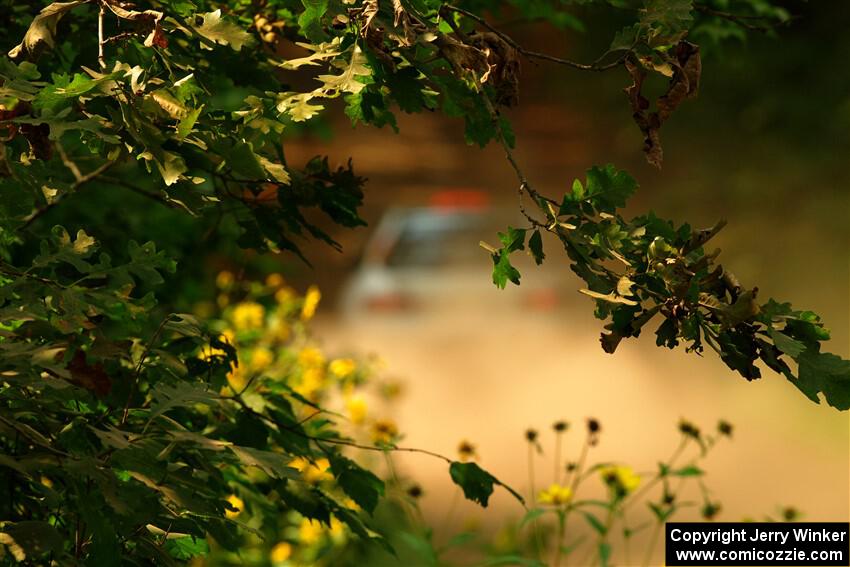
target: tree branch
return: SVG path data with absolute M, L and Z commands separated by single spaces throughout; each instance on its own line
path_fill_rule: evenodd
M 104 24 L 105 8 L 102 0 L 99 3 L 98 26 L 98 63 L 101 70 L 106 70 L 106 65 L 104 51 L 105 40 L 104 37 Z
M 509 36 L 488 23 L 485 19 L 464 9 L 448 4 L 444 4 L 443 8 L 463 15 L 475 21 L 498 36 L 525 57 L 533 59 L 540 59 L 567 66 L 575 69 L 587 71 L 604 71 L 621 65 L 625 59 L 625 55 L 610 63 L 603 65 L 600 63 L 609 52 L 606 52 L 591 64 L 585 64 L 562 58 L 526 49 Z
M 716 10 L 708 6 L 701 4 L 694 4 L 693 9 L 701 13 L 727 20 L 747 30 L 766 33 L 772 30 L 772 26 L 768 25 L 749 23 L 753 21 L 758 22 L 765 22 L 770 20 L 768 16 L 748 15 L 742 15 Z
M 63 200 L 65 195 L 71 194 L 82 186 L 96 178 L 115 164 L 117 160 L 112 160 L 105 162 L 89 173 L 83 175 L 79 168 L 65 153 L 61 145 L 57 143 L 57 147 L 63 162 L 75 177 L 75 181 L 64 195 L 52 202 L 32 213 L 16 231 L 24 231 L 36 221 Z

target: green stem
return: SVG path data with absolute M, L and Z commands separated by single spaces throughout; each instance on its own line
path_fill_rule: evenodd
M 644 567 L 648 566 L 654 552 L 655 547 L 660 531 L 663 522 L 656 522 L 654 526 L 653 530 L 644 560 L 642 564 Z
M 532 507 L 536 504 L 536 499 L 534 465 L 534 442 L 528 442 L 528 463 L 529 487 Z M 539 528 L 538 519 L 534 518 L 531 522 L 535 549 L 535 556 L 538 560 L 541 555 L 543 545 Z
M 561 454 L 563 437 L 562 432 L 556 432 L 556 440 L 554 456 L 554 483 L 559 485 L 561 473 L 563 469 L 561 465 Z
M 657 474 L 653 479 L 637 491 L 633 493 L 623 505 L 621 510 L 624 512 L 628 509 L 642 497 L 659 483 L 664 478 Z M 682 452 L 686 448 L 689 438 L 683 435 L 679 445 L 668 460 L 666 464 L 667 468 L 672 468 L 675 461 L 680 457 Z
M 559 528 L 558 531 L 558 535 L 553 563 L 553 567 L 560 567 L 561 564 L 562 554 L 566 530 L 566 512 L 562 509 L 557 510 Z

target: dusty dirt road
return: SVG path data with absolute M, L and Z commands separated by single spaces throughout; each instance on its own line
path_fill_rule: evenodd
M 847 415 L 807 401 L 783 378 L 768 371 L 760 381 L 749 383 L 729 371 L 711 351 L 702 358 L 655 347 L 653 335 L 623 343 L 614 357 L 601 352 L 597 339 L 599 327 L 584 299 L 578 298 L 555 315 L 515 315 L 509 320 L 472 306 L 438 314 L 411 314 L 390 319 L 375 318 L 348 323 L 331 316 L 318 319 L 317 334 L 332 351 L 378 352 L 385 361 L 389 372 L 403 379 L 406 393 L 389 411 L 406 435 L 404 445 L 455 455 L 458 442 L 464 438 L 476 444 L 482 466 L 526 494 L 528 486 L 526 428 L 540 429 L 545 452 L 537 461 L 537 487 L 549 485 L 554 475 L 552 422 L 564 418 L 573 424 L 565 443 L 565 457 L 575 459 L 584 433 L 584 418 L 594 416 L 604 427 L 600 444 L 590 452 L 593 460 L 625 462 L 638 471 L 650 471 L 673 451 L 679 439 L 676 424 L 683 417 L 710 431 L 721 417 L 735 424 L 733 441 L 721 443 L 705 462 L 712 497 L 723 502 L 722 521 L 776 516 L 780 506 L 793 506 L 804 512 L 804 520 L 848 521 L 850 453 Z M 486 513 L 471 504 L 459 508 L 452 526 L 442 525 L 455 490 L 443 462 L 420 455 L 398 455 L 397 460 L 403 473 L 419 480 L 426 490 L 423 504 L 426 516 L 443 534 L 460 528 L 465 519 L 476 518 L 492 530 L 505 518 L 522 516 L 523 510 L 501 490 Z M 647 511 L 636 512 L 633 523 L 650 519 Z M 700 519 L 696 510 L 683 512 L 681 519 Z M 685 494 L 699 501 L 699 493 L 694 485 Z M 660 560 L 663 546 L 659 544 L 655 557 Z

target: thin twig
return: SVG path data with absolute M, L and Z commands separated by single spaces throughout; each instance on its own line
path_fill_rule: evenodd
M 123 410 L 121 422 L 122 427 L 126 422 L 129 414 L 129 409 L 132 397 L 137 388 L 144 362 L 146 360 L 167 323 L 172 320 L 172 315 L 168 314 L 159 324 L 142 354 L 135 369 L 133 379 Z
M 116 163 L 116 160 L 111 160 L 102 164 L 88 174 L 82 175 L 79 169 L 73 161 L 64 156 L 62 161 L 72 172 L 76 180 L 64 195 L 71 194 L 85 184 L 96 178 Z M 32 213 L 17 230 L 21 231 L 25 230 L 44 214 L 57 205 L 65 197 L 63 196 Z M 60 144 L 56 144 L 60 152 L 61 157 L 64 153 Z
M 104 27 L 105 7 L 102 1 L 99 4 L 98 27 L 98 63 L 101 70 L 106 70 L 106 63 L 104 53 L 104 47 L 105 43 L 104 34 Z
M 380 446 L 365 445 L 346 439 L 315 437 L 306 433 L 298 427 L 296 428 L 282 424 L 254 410 L 243 400 L 239 397 L 228 396 L 221 398 L 238 403 L 245 411 L 275 427 L 279 427 L 305 438 L 318 443 L 322 442 L 365 450 L 383 453 L 387 451 L 400 452 L 407 452 L 423 454 L 438 458 L 450 464 L 454 462 L 450 458 L 438 453 L 423 449 L 403 447 L 399 447 L 394 445 Z
M 764 33 L 772 31 L 773 28 L 769 25 L 753 24 L 748 21 L 758 21 L 760 22 L 769 21 L 769 17 L 765 16 L 751 15 L 742 15 L 716 10 L 708 6 L 700 4 L 694 4 L 694 10 L 712 16 L 727 20 L 745 29 Z
M 76 182 L 79 183 L 82 178 L 84 177 L 76 163 L 72 160 L 69 157 L 65 151 L 63 146 L 60 141 L 57 140 L 56 145 L 57 150 L 63 163 L 71 172 L 74 177 Z
M 446 3 L 443 8 L 461 14 L 477 22 L 484 27 L 494 33 L 525 57 L 544 60 L 571 67 L 575 69 L 587 71 L 605 71 L 621 65 L 625 58 L 625 54 L 609 64 L 601 65 L 601 60 L 609 53 L 606 52 L 591 64 L 585 64 L 539 52 L 532 51 L 525 48 L 508 35 L 493 26 L 480 16 L 461 8 Z
M 504 137 L 500 121 L 500 116 L 489 97 L 479 84 L 479 91 L 486 108 L 491 117 L 495 131 L 497 132 L 497 138 L 505 153 L 506 158 L 514 170 L 519 181 L 518 194 L 520 211 L 533 227 L 538 228 L 546 228 L 544 224 L 535 219 L 526 209 L 523 202 L 523 197 L 524 193 L 528 193 L 539 207 L 541 199 L 549 200 L 540 195 L 529 183 L 523 171 L 514 156 L 510 145 Z
M 187 211 L 186 207 L 181 206 L 175 202 L 163 196 L 156 193 L 150 192 L 135 186 L 121 179 L 108 176 L 104 176 L 102 179 L 107 182 L 116 184 L 144 197 L 162 204 L 170 208 Z M 195 212 L 189 211 L 193 216 L 195 216 Z

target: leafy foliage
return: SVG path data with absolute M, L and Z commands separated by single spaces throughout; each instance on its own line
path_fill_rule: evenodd
M 333 515 L 354 533 L 371 539 L 358 504 L 370 512 L 384 489 L 381 480 L 338 452 L 333 443 L 341 437 L 330 420 L 305 421 L 302 414 L 313 411 L 327 364 L 318 350 L 305 344 L 302 330 L 305 299 L 283 292 L 268 313 L 261 303 L 244 302 L 227 311 L 223 336 L 209 333 L 192 315 L 172 315 L 163 320 L 152 339 L 143 344 L 132 338 L 133 321 L 146 313 L 146 304 L 127 297 L 140 274 L 173 266 L 148 246 L 137 247 L 131 268 L 111 265 L 101 256 L 98 265 L 87 261 L 98 246 L 81 233 L 73 242 L 59 229 L 54 245 L 46 243 L 29 273 L 8 279 L 2 290 L 7 294 L 34 293 L 44 298 L 44 309 L 5 314 L 3 403 L 0 409 L 4 474 L 12 491 L 6 500 L 4 533 L 32 559 L 50 552 L 55 559 L 79 557 L 102 564 L 118 564 L 126 555 L 163 564 L 206 552 L 208 537 L 227 550 L 236 551 L 241 543 L 237 530 L 242 516 L 279 518 L 281 502 L 291 504 L 305 517 L 329 524 Z M 321 459 L 329 460 L 333 475 L 310 472 Z M 267 321 L 274 321 L 273 333 L 267 330 Z M 354 373 L 338 380 L 358 379 Z
M 588 169 L 586 183 L 576 180 L 560 202 L 535 194 L 543 222 L 529 216 L 530 229 L 508 229 L 508 236 L 499 234 L 503 247 L 493 252 L 495 282 L 503 288 L 507 279 L 518 284 L 520 275 L 507 259 L 512 252 L 523 249 L 526 232 L 545 230 L 557 235 L 571 262 L 571 269 L 588 285 L 580 291 L 596 301 L 595 316 L 608 322 L 599 340 L 605 352 L 613 353 L 624 338 L 639 336 L 644 326 L 658 315 L 663 319 L 655 332 L 657 345 L 673 348 L 685 343 L 686 351 L 701 354 L 707 346 L 716 352 L 727 366 L 750 381 L 762 376 L 757 361 L 782 374 L 816 404 L 821 393 L 828 404 L 842 410 L 850 409 L 850 362 L 821 351 L 821 343 L 830 337 L 819 316 L 809 311 L 795 311 L 789 303 L 757 302 L 758 288 L 745 289 L 730 271 L 715 262 L 720 251 L 707 251 L 706 244 L 726 225 L 723 221 L 708 229 L 694 230 L 688 224 L 677 226 L 650 213 L 626 221 L 618 212 L 638 187 L 629 175 L 610 166 Z M 535 242 L 535 259 L 542 256 L 542 243 Z M 507 277 L 504 265 L 513 271 Z

